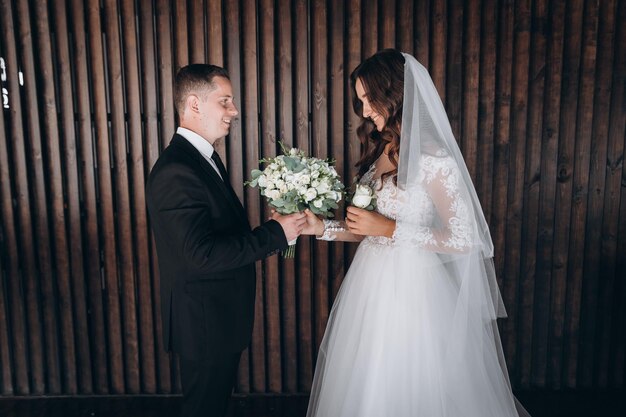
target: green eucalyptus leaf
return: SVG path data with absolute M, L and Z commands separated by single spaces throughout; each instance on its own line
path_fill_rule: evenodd
M 275 200 L 270 202 L 271 205 L 277 208 L 281 208 L 284 207 L 285 203 L 286 202 L 282 199 L 277 199 Z

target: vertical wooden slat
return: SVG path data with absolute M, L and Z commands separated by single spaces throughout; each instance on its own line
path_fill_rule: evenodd
M 565 29 L 564 35 L 562 85 L 561 90 L 561 103 L 557 165 L 557 175 L 555 213 L 560 213 L 555 218 L 552 269 L 551 317 L 552 323 L 550 330 L 551 349 L 550 362 L 553 370 L 552 377 L 555 385 L 573 387 L 575 383 L 566 373 L 566 356 L 564 351 L 567 336 L 566 323 L 566 299 L 568 288 L 568 273 L 571 211 L 570 211 L 573 181 L 572 176 L 574 165 L 574 152 L 576 129 L 576 118 L 578 103 L 578 84 L 584 1 L 568 2 L 565 9 L 564 23 Z
M 165 14 L 169 12 L 169 5 L 161 3 L 154 8 L 152 2 L 139 2 L 137 12 L 140 18 L 138 22 L 139 26 L 139 49 L 140 53 L 139 62 L 141 86 L 141 106 L 143 121 L 144 152 L 145 156 L 143 160 L 145 173 L 148 174 L 159 156 L 159 99 L 163 100 L 157 89 L 162 84 L 171 84 L 171 79 L 157 80 L 157 56 L 162 51 L 164 58 L 171 57 L 170 23 Z M 164 101 L 165 107 L 171 108 L 174 104 L 170 101 L 169 103 Z M 160 52 L 156 48 L 164 46 L 157 41 L 165 42 L 165 46 Z M 160 30 L 155 34 L 155 23 Z M 164 134 L 172 134 L 173 130 L 164 132 Z M 163 32 L 163 36 L 157 36 Z M 171 99 L 171 95 L 167 99 Z M 171 68 L 169 74 L 171 75 Z
M 75 337 L 74 328 L 72 295 L 70 289 L 70 265 L 68 241 L 66 234 L 66 222 L 64 208 L 65 203 L 63 194 L 62 173 L 60 149 L 60 141 L 56 102 L 56 93 L 54 85 L 54 71 L 52 59 L 52 47 L 50 43 L 50 28 L 48 20 L 47 4 L 40 2 L 36 4 L 34 12 L 36 25 L 37 42 L 40 89 L 38 96 L 42 99 L 44 151 L 47 155 L 48 187 L 50 191 L 49 199 L 51 208 L 51 220 L 52 226 L 47 233 L 52 232 L 51 240 L 53 244 L 54 270 L 52 271 L 56 279 L 56 289 L 50 284 L 51 292 L 57 295 L 52 297 L 56 305 L 55 312 L 59 312 L 59 336 L 60 350 L 59 354 L 61 365 L 59 376 L 62 385 L 57 388 L 59 394 L 63 392 L 73 394 L 77 392 L 76 376 Z M 54 358 L 55 363 L 59 359 Z
M 453 133 L 461 149 L 464 149 L 464 133 L 462 129 L 462 110 L 463 84 L 463 73 L 464 69 L 463 54 L 463 29 L 464 9 L 462 0 L 452 0 L 448 12 L 448 20 L 446 44 L 446 51 L 447 55 L 445 68 L 446 74 L 446 84 L 445 88 L 446 96 L 442 98 Z
M 400 51 L 412 54 L 414 54 L 413 48 L 414 44 L 414 22 L 417 17 L 414 11 L 414 2 L 409 0 L 401 0 L 396 4 L 397 16 L 397 22 L 395 26 L 396 34 L 396 41 L 395 45 Z
M 330 11 L 330 44 L 329 75 L 330 82 L 329 107 L 329 128 L 330 137 L 328 155 L 322 155 L 336 160 L 336 168 L 342 181 L 346 182 L 344 163 L 345 159 L 344 150 L 344 128 L 345 124 L 343 111 L 346 102 L 344 94 L 344 45 L 343 41 L 344 25 L 344 9 L 341 2 L 332 3 Z M 331 244 L 330 272 L 331 300 L 334 300 L 345 275 L 344 257 L 345 259 L 344 249 L 346 245 L 340 242 Z M 344 204 L 340 201 L 340 208 L 333 213 L 341 219 L 344 212 Z M 393 14 L 387 18 L 392 20 Z
M 152 168 L 158 156 L 160 143 L 168 142 L 174 132 L 174 122 L 172 80 L 173 76 L 172 59 L 171 26 L 170 17 L 171 13 L 170 4 L 167 0 L 159 0 L 156 5 L 156 16 L 153 21 L 152 13 L 145 11 L 146 4 L 140 3 L 141 23 L 141 61 L 143 86 L 142 90 L 145 122 L 144 123 L 144 134 L 147 159 L 146 164 L 146 174 Z M 161 312 L 160 285 L 156 249 L 152 234 L 150 234 L 150 251 L 152 278 L 152 293 L 154 322 L 155 352 L 157 363 L 157 392 L 162 393 L 169 393 L 173 391 L 169 356 L 164 349 Z M 157 26 L 159 31 L 154 31 L 153 24 Z M 156 40 L 152 37 L 156 33 Z M 159 94 L 157 99 L 157 85 Z
M 278 94 L 277 98 L 278 112 L 277 126 L 278 137 L 291 147 L 294 146 L 293 80 L 292 41 L 292 13 L 290 1 L 282 0 L 278 2 L 276 16 L 278 49 L 277 53 L 278 61 Z M 298 390 L 297 382 L 298 364 L 297 346 L 296 285 L 296 261 L 284 259 L 280 262 L 281 278 L 280 296 L 281 300 L 281 324 L 282 346 L 283 392 L 294 393 Z M 298 239 L 297 251 L 301 251 L 301 242 L 309 239 L 304 236 Z
M 103 264 L 101 271 L 104 288 L 104 298 L 105 314 L 104 321 L 97 325 L 106 328 L 109 378 L 107 392 L 120 393 L 124 392 L 124 376 L 122 338 L 117 268 L 117 251 L 116 251 L 113 189 L 111 177 L 111 169 L 107 106 L 104 54 L 101 37 L 94 35 L 102 33 L 100 18 L 101 14 L 99 5 L 89 2 L 87 11 L 88 15 L 90 62 L 92 88 L 92 99 L 94 107 L 97 165 L 97 193 L 100 210 L 99 223 L 101 227 L 101 235 L 104 243 L 102 260 Z
M 157 34 L 158 78 L 159 92 L 160 128 L 160 137 L 163 148 L 168 144 L 175 130 L 175 112 L 173 104 L 173 87 L 174 75 L 181 66 L 187 64 L 187 55 L 184 53 L 185 49 L 181 47 L 176 48 L 176 55 L 173 54 L 172 36 L 171 11 L 170 3 L 166 0 L 158 0 L 157 7 L 157 22 L 158 27 Z M 174 34 L 175 42 L 179 42 L 183 36 L 177 30 Z M 179 7 L 180 2 L 176 2 L 174 7 Z
M 482 12 L 479 33 L 480 39 L 480 54 L 479 63 L 480 71 L 479 78 L 478 117 L 477 154 L 476 189 L 481 202 L 483 212 L 488 224 L 492 224 L 491 219 L 492 208 L 495 200 L 493 193 L 494 173 L 494 166 L 495 126 L 497 122 L 495 115 L 496 91 L 497 40 L 498 36 L 497 25 L 497 5 L 495 0 L 484 0 L 482 4 Z
M 88 47 L 86 39 L 84 2 L 77 0 L 72 0 L 70 18 L 73 26 L 72 49 L 72 65 L 75 72 L 75 79 L 76 91 L 74 92 L 75 102 L 77 141 L 80 145 L 81 184 L 82 196 L 81 200 L 82 208 L 85 249 L 84 254 L 86 280 L 88 289 L 88 303 L 91 350 L 92 365 L 94 373 L 94 392 L 99 393 L 108 393 L 108 381 L 107 348 L 105 336 L 105 326 L 102 294 L 97 200 L 96 179 L 96 164 L 94 159 L 95 147 L 93 143 L 92 124 L 90 102 L 90 88 L 91 82 L 88 72 Z M 80 366 L 88 366 L 83 361 Z
M 138 346 L 132 346 L 132 355 L 139 355 L 136 365 L 140 368 L 138 374 L 139 381 L 138 392 L 156 394 L 156 386 L 153 321 L 148 241 L 150 236 L 148 227 L 145 197 L 144 156 L 141 114 L 137 110 L 141 109 L 141 99 L 139 69 L 139 54 L 135 21 L 136 14 L 133 1 L 127 0 L 122 3 L 121 13 L 123 54 L 126 104 L 129 110 L 126 115 L 130 160 L 130 165 L 128 181 L 130 211 L 133 215 L 132 219 L 128 219 L 132 225 L 130 243 L 134 242 L 134 266 L 136 289 L 130 274 L 126 276 L 125 291 L 133 292 L 127 299 L 125 321 L 132 321 L 132 325 L 125 330 L 132 333 L 131 338 Z M 118 221 L 124 220 L 118 215 Z
M 512 145 L 510 151 L 507 211 L 506 253 L 505 275 L 508 281 L 505 287 L 505 301 L 510 310 L 517 312 L 520 280 L 519 276 L 521 264 L 521 247 L 524 186 L 524 172 L 526 137 L 529 52 L 530 42 L 530 1 L 526 0 L 515 3 L 514 45 L 512 89 L 511 140 Z M 514 326 L 505 343 L 505 350 L 511 354 L 516 350 L 519 339 L 518 326 Z M 519 374 L 523 373 L 523 369 L 516 364 Z M 515 360 L 514 356 L 509 356 L 510 360 Z M 514 322 L 509 322 L 512 327 Z
M 354 113 L 352 106 L 352 91 L 349 78 L 351 73 L 360 64 L 362 56 L 361 51 L 361 39 L 362 35 L 361 26 L 361 5 L 359 0 L 352 0 L 347 4 L 346 13 L 347 18 L 346 23 L 347 28 L 346 51 L 346 66 L 344 86 L 345 106 L 344 112 L 347 127 L 345 134 L 345 139 L 347 143 L 347 170 L 344 184 L 349 187 L 358 171 L 355 165 L 360 158 L 360 143 L 356 132 L 360 122 L 359 116 Z
M 4 287 L 0 285 L 0 366 L 2 370 L 0 377 L 0 393 L 3 395 L 12 395 L 13 393 L 12 375 L 10 355 L 8 325 L 8 309 L 6 303 L 7 299 L 5 295 Z M 0 148 L 0 162 L 4 162 L 5 160 L 6 153 Z M 0 128 L 4 130 L 4 126 L 1 113 L 0 116 Z M 4 270 L 3 260 L 0 257 L 0 270 Z
M 429 68 L 432 79 L 443 102 L 446 103 L 446 65 L 447 43 L 447 1 L 433 1 L 431 6 L 430 29 L 430 35 L 432 38 L 429 43 L 428 51 L 430 53 L 428 58 Z M 420 46 L 417 53 L 421 56 L 425 53 L 425 49 Z M 453 133 L 458 133 L 454 129 Z
M 311 47 L 311 92 L 312 96 L 311 121 L 311 155 L 324 158 L 328 153 L 328 95 L 327 86 L 328 74 L 327 70 L 328 54 L 328 39 L 326 29 L 328 25 L 328 13 L 325 2 L 321 0 L 314 0 L 311 5 L 311 37 L 313 41 Z M 330 292 L 328 287 L 330 282 L 328 257 L 329 247 L 327 242 L 317 241 L 314 247 L 314 269 L 315 273 L 314 288 L 315 334 L 315 347 L 319 348 L 325 329 L 329 313 Z
M 296 262 L 298 266 L 297 279 L 297 305 L 296 309 L 298 321 L 298 389 L 305 392 L 309 392 L 313 377 L 314 357 L 316 353 L 313 335 L 312 288 L 313 289 L 311 261 L 312 247 L 311 238 L 301 238 L 296 253 Z M 294 50 L 294 81 L 293 85 L 294 93 L 294 145 L 310 155 L 309 132 L 310 125 L 309 112 L 309 96 L 308 77 L 309 55 L 309 32 L 307 0 L 299 0 L 292 2 L 294 21 L 294 42 L 297 46 Z
M 192 42 L 189 41 L 190 24 L 188 23 L 187 10 L 187 1 L 181 0 L 183 1 L 170 2 L 170 7 L 173 7 L 174 15 L 172 20 L 174 27 L 174 45 L 173 45 L 175 52 L 174 56 L 175 72 L 182 67 L 195 61 L 189 57 L 189 51 L 191 47 L 191 43 L 203 43 L 203 38 L 197 39 L 192 36 Z
M 42 137 L 39 117 L 33 43 L 30 11 L 26 2 L 18 2 L 16 16 L 18 24 L 18 45 L 24 78 L 24 106 L 23 111 L 30 116 L 25 119 L 25 123 L 29 169 L 32 176 L 31 184 L 33 197 L 34 218 L 33 218 L 37 256 L 38 273 L 27 276 L 26 285 L 27 313 L 28 325 L 31 330 L 29 337 L 31 352 L 32 393 L 41 394 L 45 392 L 59 393 L 61 389 L 58 358 L 58 330 L 55 310 L 56 302 L 53 285 L 53 269 L 48 228 L 49 224 L 41 139 Z M 43 335 L 40 331 L 40 322 L 43 323 Z
M 353 95 L 350 82 L 350 75 L 361 62 L 362 55 L 361 6 L 360 0 L 352 0 L 347 3 L 346 12 L 347 39 L 345 43 L 346 65 L 344 88 L 345 105 L 344 112 L 344 116 L 346 123 L 345 133 L 347 166 L 345 172 L 344 183 L 348 189 L 354 181 L 357 175 L 358 171 L 355 165 L 360 160 L 361 147 L 359 139 L 357 135 L 357 129 L 360 124 L 360 117 L 354 113 L 352 105 L 352 99 Z M 358 244 L 344 244 L 345 250 L 344 268 L 348 268 L 354 256 Z M 340 213 L 339 221 L 345 219 L 345 207 Z
M 396 0 L 385 0 L 380 3 L 380 22 L 378 26 L 381 28 L 379 35 L 378 49 L 381 50 L 387 48 L 392 48 L 396 47 L 396 34 L 395 34 L 397 22 L 395 14 L 396 4 Z
M 225 65 L 229 73 L 235 96 L 235 104 L 240 111 L 240 99 L 242 95 L 241 85 L 242 81 L 241 55 L 240 14 L 239 6 L 237 2 L 225 2 L 224 12 L 225 14 L 225 27 L 224 25 L 226 48 Z M 239 197 L 243 202 L 244 188 L 244 183 L 248 178 L 248 172 L 245 172 L 245 166 L 243 158 L 243 143 L 241 119 L 247 116 L 240 113 L 231 127 L 230 132 L 225 144 L 228 151 L 227 154 L 226 162 L 230 168 L 229 173 L 231 184 Z
M 580 387 L 590 387 L 592 383 L 591 367 L 577 368 L 586 359 L 581 359 L 580 355 L 586 355 L 594 340 L 584 340 L 579 337 L 581 330 L 580 326 L 583 282 L 583 256 L 585 237 L 585 225 L 587 213 L 587 205 L 593 113 L 593 102 L 597 45 L 598 11 L 598 2 L 588 1 L 585 5 L 582 40 L 582 51 L 581 66 L 579 78 L 579 103 L 576 119 L 576 125 L 573 180 L 573 192 L 571 204 L 571 215 L 570 230 L 576 234 L 576 239 L 571 239 L 569 245 L 568 286 L 566 319 L 567 343 L 565 353 L 567 378 Z
M 57 34 L 55 38 L 58 57 L 59 96 L 64 153 L 63 164 L 66 180 L 67 209 L 68 213 L 69 244 L 71 264 L 71 281 L 73 298 L 76 353 L 76 362 L 78 366 L 78 379 L 76 383 L 79 392 L 87 394 L 93 392 L 92 372 L 92 363 L 90 355 L 89 332 L 84 276 L 85 272 L 83 258 L 84 258 L 79 193 L 79 171 L 77 149 L 77 133 L 74 122 L 74 109 L 72 85 L 72 69 L 70 55 L 69 35 L 66 31 L 67 25 L 68 4 L 62 0 L 57 0 L 54 5 L 54 26 Z
M 599 269 L 598 274 L 603 286 L 600 295 L 598 316 L 601 322 L 596 341 L 598 348 L 596 355 L 599 372 L 597 385 L 605 388 L 620 384 L 614 377 L 615 373 L 614 368 L 619 363 L 611 358 L 611 350 L 618 345 L 619 335 L 614 333 L 616 318 L 620 303 L 614 295 L 620 293 L 619 275 L 616 275 L 616 263 L 612 261 L 616 258 L 616 233 L 618 217 L 617 195 L 619 191 L 616 179 L 616 155 L 621 151 L 623 160 L 624 142 L 615 141 L 614 131 L 621 129 L 621 137 L 624 138 L 624 127 L 626 123 L 626 112 L 623 106 L 621 116 L 619 112 L 620 107 L 617 103 L 623 102 L 624 85 L 623 81 L 626 76 L 626 71 L 623 66 L 620 67 L 620 51 L 625 51 L 625 45 L 620 43 L 619 35 L 622 30 L 614 23 L 624 21 L 612 18 L 619 15 L 619 5 L 614 2 L 609 2 L 601 14 L 603 18 L 603 28 L 600 49 L 606 47 L 606 41 L 611 40 L 613 52 L 611 67 L 613 71 L 609 80 L 603 80 L 609 82 L 611 99 L 607 111 L 608 115 L 606 137 L 607 142 L 606 161 L 599 161 L 598 173 L 606 171 L 606 175 L 602 209 L 602 223 L 600 235 L 600 253 L 598 259 Z M 611 39 L 609 35 L 615 33 L 615 39 Z M 621 117 L 622 123 L 618 123 Z
M 362 34 L 361 44 L 362 48 L 361 52 L 363 57 L 365 58 L 369 57 L 378 51 L 378 31 L 379 27 L 378 20 L 378 0 L 361 0 L 362 11 L 360 13 L 362 20 L 362 24 L 364 28 L 368 28 Z
M 208 53 L 205 62 L 224 67 L 224 62 L 222 26 L 222 0 L 207 0 L 206 8 L 206 12 L 202 11 L 207 21 L 207 43 Z M 226 146 L 224 140 L 220 140 L 215 143 L 215 149 L 221 156 L 221 158 L 228 169 L 228 159 L 226 156 Z
M 612 311 L 612 297 L 614 279 L 601 265 L 602 229 L 608 143 L 609 122 L 612 85 L 614 28 L 615 3 L 611 0 L 607 0 L 600 3 L 598 22 L 597 45 L 597 53 L 595 59 L 595 71 L 593 115 L 589 153 L 590 162 L 589 171 L 589 187 L 584 248 L 584 259 L 581 326 L 580 334 L 582 343 L 581 350 L 580 371 L 592 380 L 592 385 L 602 389 L 606 389 L 608 376 L 608 363 L 604 366 L 599 366 L 598 336 L 605 325 L 610 327 L 610 315 L 607 321 L 599 323 L 597 317 L 604 317 L 603 310 Z
M 121 296 L 122 314 L 120 318 L 122 322 L 123 338 L 124 377 L 126 386 L 126 392 L 137 394 L 140 390 L 139 357 L 136 304 L 135 299 L 135 282 L 132 241 L 132 236 L 128 166 L 127 159 L 126 132 L 124 105 L 124 72 L 122 66 L 122 44 L 119 21 L 120 15 L 116 0 L 108 0 L 104 5 L 106 20 L 105 32 L 107 39 L 106 45 L 109 94 L 109 101 L 111 124 L 110 136 L 113 149 L 113 163 L 117 242 L 120 263 L 118 266 L 120 287 L 115 287 L 116 293 L 110 296 Z M 137 94 L 133 99 L 139 99 Z
M 554 226 L 558 152 L 559 130 L 559 119 L 563 46 L 563 36 L 565 1 L 555 1 L 549 11 L 550 19 L 546 21 L 551 25 L 552 29 L 547 48 L 545 89 L 542 93 L 544 104 L 544 113 L 542 127 L 541 161 L 541 175 L 538 216 L 534 218 L 533 222 L 537 223 L 537 252 L 535 280 L 535 315 L 533 329 L 533 362 L 532 370 L 534 383 L 545 386 L 551 377 L 551 364 L 547 357 L 550 347 L 550 324 L 548 319 L 550 315 L 550 296 L 552 275 L 551 271 L 552 259 L 552 244 L 554 240 Z
M 512 81 L 513 31 L 513 1 L 508 1 L 499 9 L 497 33 L 498 41 L 495 114 L 494 151 L 493 170 L 498 173 L 493 180 L 493 194 L 492 211 L 491 232 L 494 245 L 494 262 L 497 279 L 503 295 L 509 318 L 503 322 L 503 347 L 509 346 L 506 342 L 508 334 L 512 333 L 515 317 L 510 305 L 511 297 L 506 297 L 512 293 L 504 291 L 511 286 L 505 286 L 504 276 L 506 247 L 506 221 L 508 194 L 508 182 L 510 143 L 511 103 Z M 508 366 L 510 374 L 514 363 L 514 352 L 505 350 L 505 355 L 508 361 Z
M 418 0 L 414 2 L 415 6 L 414 17 L 414 31 L 415 35 L 414 46 L 414 55 L 416 58 L 427 70 L 428 68 L 432 78 L 434 68 L 431 65 L 431 61 L 430 57 L 431 53 L 430 49 L 431 39 L 431 9 L 430 0 Z M 442 85 L 441 81 L 439 84 L 435 84 L 438 88 Z M 444 92 L 438 89 L 440 95 Z M 434 35 L 432 41 L 434 44 Z
M 541 151 L 541 131 L 543 111 L 543 97 L 545 81 L 545 57 L 546 51 L 545 26 L 547 10 L 545 1 L 541 0 L 533 3 L 531 22 L 531 47 L 528 80 L 528 99 L 524 181 L 524 189 L 521 251 L 520 292 L 520 319 L 522 323 L 520 330 L 521 363 L 520 364 L 522 385 L 527 386 L 531 381 L 531 365 L 539 373 L 545 374 L 545 361 L 531 361 L 532 352 L 536 352 L 541 355 L 546 346 L 547 341 L 542 334 L 536 335 L 534 331 L 534 307 L 536 307 L 540 316 L 547 311 L 546 304 L 534 306 L 536 266 L 537 226 L 541 172 L 540 173 Z M 541 378 L 535 373 L 532 383 L 541 385 L 545 383 L 545 377 Z M 544 291 L 540 294 L 548 294 Z M 542 289 L 547 287 L 538 286 Z
M 208 49 L 207 62 L 219 66 L 223 66 L 224 62 L 222 26 L 223 16 L 221 0 L 207 0 L 206 12 L 206 16 L 208 19 L 208 26 L 207 30 L 208 40 Z
M 463 68 L 462 101 L 457 96 L 456 101 L 461 104 L 462 126 L 462 151 L 464 159 L 474 183 L 478 184 L 477 174 L 479 137 L 478 133 L 479 103 L 479 86 L 481 70 L 480 66 L 481 36 L 480 30 L 481 24 L 481 2 L 473 1 L 466 9 L 465 30 L 463 34 Z
M 8 281 L 7 288 L 10 299 L 10 311 L 13 346 L 14 379 L 14 393 L 24 395 L 30 393 L 29 372 L 37 392 L 43 392 L 43 372 L 40 322 L 36 320 L 33 322 L 29 321 L 29 315 L 33 315 L 22 288 L 26 289 L 30 277 L 37 276 L 30 208 L 30 199 L 25 150 L 25 139 L 23 129 L 21 94 L 19 90 L 18 73 L 17 50 L 12 2 L 8 0 L 0 1 L 0 30 L 2 35 L 7 77 L 7 89 L 10 101 L 9 120 L 14 129 L 10 129 L 7 137 L 10 141 L 10 157 L 13 163 L 14 182 L 6 181 L 5 176 L 9 165 L 2 164 L 2 184 L 13 184 L 16 206 L 16 217 L 15 230 L 4 223 L 13 217 L 8 215 L 13 208 L 13 198 L 3 186 L 3 229 L 8 243 L 18 243 L 14 245 L 8 245 L 10 258 L 14 262 L 7 277 Z M 35 333 L 34 346 L 30 346 L 29 340 Z M 28 354 L 35 354 L 31 362 Z M 35 315 L 39 316 L 39 311 L 35 310 Z M 21 265 L 22 275 L 18 274 Z M 37 309 L 39 304 L 33 304 Z M 5 140 L 5 146 L 9 141 Z M 14 242 L 10 242 L 13 236 Z
M 242 80 L 242 98 L 243 136 L 245 140 L 245 166 L 250 168 L 258 166 L 259 152 L 258 86 L 257 41 L 257 25 L 256 6 L 254 0 L 245 0 L 242 4 L 241 14 L 242 18 L 243 40 L 242 68 L 244 68 Z M 264 307 L 263 277 L 261 263 L 256 262 L 256 290 L 255 321 L 253 330 L 250 361 L 252 374 L 251 383 L 251 392 L 265 392 L 266 388 L 265 376 L 266 372 L 265 360 Z M 254 226 L 260 221 L 261 217 L 260 197 L 257 190 L 247 187 L 245 195 L 245 206 Z
M 191 0 L 186 3 L 189 5 L 189 14 L 186 21 L 180 21 L 177 23 L 185 26 L 179 30 L 188 30 L 189 37 L 190 59 L 190 64 L 195 63 L 206 63 L 206 48 L 205 44 L 206 38 L 206 33 L 204 25 L 205 19 L 205 0 Z
M 535 313 L 535 338 L 543 344 L 541 351 L 533 351 L 533 360 L 537 354 L 537 363 L 541 364 L 542 385 L 554 385 L 557 379 L 560 384 L 560 376 L 554 374 L 548 355 L 553 346 L 551 337 L 549 320 L 552 295 L 551 291 L 555 290 L 552 284 L 552 275 L 554 231 L 556 198 L 558 153 L 560 108 L 561 104 L 561 81 L 563 52 L 565 1 L 555 1 L 550 10 L 550 23 L 553 30 L 547 47 L 545 92 L 544 97 L 544 112 L 542 128 L 541 167 L 541 187 L 539 201 L 539 213 L 543 214 L 538 217 L 537 226 L 538 231 L 537 244 L 537 262 L 535 306 L 540 307 Z
M 18 286 L 19 282 L 19 258 L 14 216 L 11 174 L 9 167 L 9 156 L 6 140 L 1 140 L 0 145 L 0 197 L 2 201 L 0 208 L 0 213 L 2 236 L 1 242 L 6 251 L 0 259 L 0 271 L 5 271 L 7 280 L 6 289 L 4 285 L 0 285 L 0 366 L 2 370 L 0 377 L 0 394 L 5 395 L 12 395 L 19 390 L 21 384 L 25 394 L 28 390 L 25 353 L 26 348 L 25 341 L 23 317 L 23 308 Z M 0 132 L 4 138 L 8 137 L 4 119 L 4 109 L 0 105 Z M 17 350 L 12 364 L 10 349 Z M 17 390 L 13 383 L 13 374 L 18 383 Z M 13 106 L 12 99 L 8 105 Z M 11 338 L 9 330 L 12 326 Z M 0 11 L 5 11 L 3 6 Z
M 619 105 L 626 101 L 626 54 L 622 53 L 626 48 L 626 31 L 623 25 L 616 25 L 616 35 L 611 100 L 611 108 L 607 162 L 607 173 L 605 195 L 605 207 L 602 230 L 602 262 L 608 273 L 623 278 L 626 274 L 626 263 L 623 256 L 616 255 L 626 253 L 626 193 L 621 186 L 621 178 L 626 177 L 626 164 L 624 164 L 626 121 L 626 107 Z M 612 328 L 604 327 L 601 338 L 603 349 L 600 358 L 600 363 L 605 364 L 608 349 L 608 362 L 612 368 L 609 372 L 609 381 L 611 385 L 620 388 L 624 387 L 626 344 L 626 305 L 623 301 L 626 297 L 626 282 L 617 278 L 613 298 L 613 311 L 605 310 L 605 317 L 611 316 Z M 626 2 L 618 2 L 616 13 L 616 22 L 623 22 L 626 18 Z
M 259 72 L 261 81 L 260 86 L 260 113 L 261 141 L 259 145 L 262 152 L 262 158 L 268 158 L 276 155 L 276 115 L 275 68 L 274 62 L 275 52 L 273 29 L 275 24 L 274 15 L 273 1 L 269 0 L 260 1 L 258 10 L 259 28 Z M 264 261 L 265 310 L 266 353 L 267 365 L 268 391 L 276 393 L 282 391 L 282 382 L 281 349 L 280 342 L 281 338 L 280 325 L 280 292 L 278 257 L 271 257 Z M 269 211 L 265 208 L 262 212 L 265 218 L 269 215 Z

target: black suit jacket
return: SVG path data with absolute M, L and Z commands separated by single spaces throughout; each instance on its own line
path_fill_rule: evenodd
M 229 184 L 224 182 L 199 152 L 183 137 L 175 135 L 170 144 L 162 153 L 151 171 L 147 184 L 147 202 L 159 260 L 164 346 L 185 358 L 193 360 L 207 359 L 243 350 L 250 343 L 254 314 L 255 286 L 255 262 L 287 247 L 285 235 L 280 225 L 272 220 L 252 230 L 243 207 Z

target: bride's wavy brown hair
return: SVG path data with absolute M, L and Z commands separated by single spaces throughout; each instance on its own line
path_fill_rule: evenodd
M 359 178 L 363 176 L 374 162 L 379 158 L 387 144 L 391 144 L 388 155 L 389 160 L 395 168 L 391 171 L 383 174 L 381 180 L 393 175 L 393 180 L 397 185 L 397 174 L 403 101 L 404 79 L 404 66 L 405 60 L 402 54 L 394 49 L 385 49 L 366 59 L 354 69 L 350 76 L 353 108 L 355 113 L 361 118 L 361 123 L 357 129 L 357 134 L 362 145 L 361 159 L 354 165 L 359 169 L 358 174 Z M 375 124 L 368 118 L 363 118 L 363 105 L 356 93 L 355 85 L 357 79 L 360 79 L 368 98 L 370 105 L 374 111 L 384 117 L 385 124 L 381 132 L 377 131 Z

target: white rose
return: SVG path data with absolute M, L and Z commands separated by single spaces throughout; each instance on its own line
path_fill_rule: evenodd
M 373 197 L 371 187 L 364 185 L 357 185 L 356 188 L 355 193 L 352 199 L 352 204 L 359 208 L 365 208 L 369 206 Z
M 298 179 L 297 177 L 297 182 L 302 185 L 307 185 L 309 184 L 311 180 L 311 176 L 307 174 L 301 174 Z
M 270 190 L 275 188 L 275 186 L 274 182 L 268 179 L 267 181 L 266 179 L 266 186 L 265 184 L 266 189 Z
M 315 179 L 319 177 L 320 174 L 319 171 L 313 171 L 311 174 L 311 178 Z
M 258 186 L 261 187 L 266 187 L 267 183 L 267 179 L 265 175 L 260 175 L 257 180 Z
M 319 186 L 316 187 L 318 193 L 320 194 L 324 194 L 329 191 L 330 191 L 330 184 L 326 181 L 321 181 L 319 185 Z
M 306 202 L 308 202 L 314 199 L 317 195 L 317 191 L 313 188 L 310 188 L 305 192 L 304 197 Z
M 278 190 L 275 189 L 273 190 L 266 191 L 266 196 L 272 200 L 276 200 L 280 198 L 281 194 Z
M 323 200 L 321 199 L 317 199 L 313 202 L 313 206 L 315 206 L 317 208 L 321 208 L 323 205 Z
M 305 196 L 306 193 L 308 189 L 306 185 L 301 185 L 297 187 L 298 194 L 301 196 Z
M 336 201 L 338 201 L 338 193 L 334 191 L 330 191 L 325 194 L 326 199 L 327 198 Z

